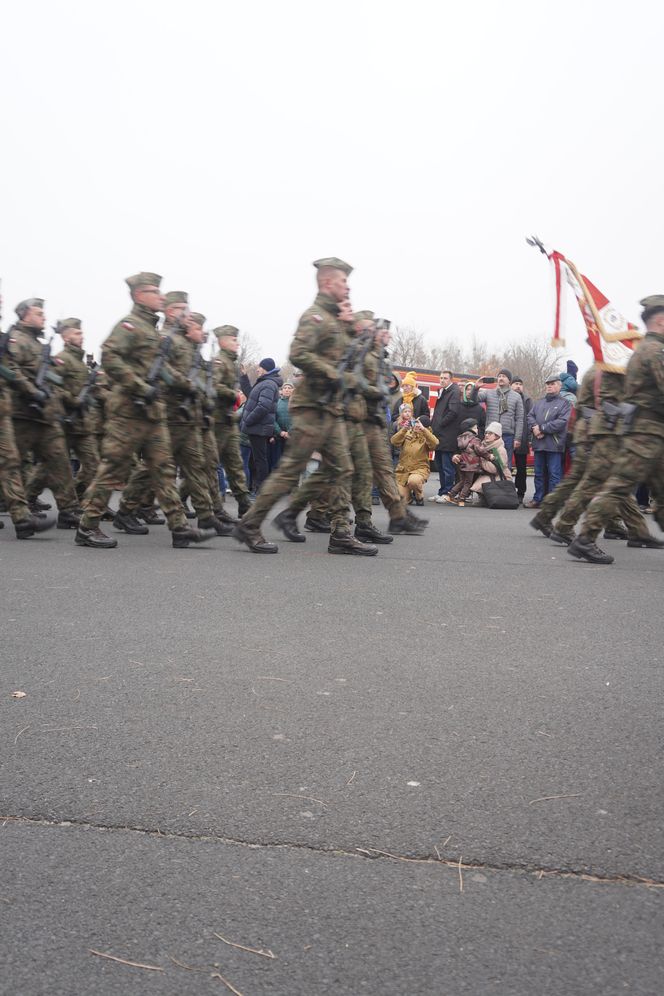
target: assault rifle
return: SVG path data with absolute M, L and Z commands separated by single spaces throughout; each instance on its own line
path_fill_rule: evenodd
M 205 383 L 203 405 L 203 423 L 205 428 L 208 429 L 212 426 L 212 415 L 214 411 L 217 394 L 213 381 L 213 358 L 205 362 Z
M 158 382 L 160 378 L 164 367 L 172 349 L 173 340 L 170 335 L 164 335 L 161 339 L 159 350 L 148 372 L 146 379 L 149 390 L 143 397 L 134 397 L 134 403 L 140 408 L 146 409 L 158 397 Z
M 622 419 L 621 435 L 627 434 L 630 430 L 637 412 L 637 406 L 631 403 L 623 402 L 616 405 L 606 400 L 602 402 L 602 409 L 608 429 L 612 432 L 616 427 L 618 420 Z
M 75 411 L 70 415 L 65 417 L 65 424 L 71 424 L 75 418 L 83 416 L 89 409 L 92 403 L 92 391 L 96 382 L 98 374 L 98 364 L 93 360 L 88 363 L 89 373 L 87 379 L 76 400 L 75 405 Z
M 60 385 L 62 384 L 62 379 L 51 371 L 52 360 L 51 359 L 51 349 L 54 336 L 49 339 L 46 339 L 42 345 L 41 360 L 34 380 L 33 385 L 40 393 L 39 397 L 34 397 L 29 404 L 30 409 L 31 408 L 41 415 L 45 401 L 50 399 L 52 392 L 48 382 Z
M 191 368 L 188 375 L 189 387 L 189 396 L 178 407 L 178 411 L 187 421 L 191 421 L 193 416 L 192 409 L 192 402 L 196 395 L 198 386 L 198 372 L 201 366 L 202 360 L 201 345 L 198 345 L 195 352 Z

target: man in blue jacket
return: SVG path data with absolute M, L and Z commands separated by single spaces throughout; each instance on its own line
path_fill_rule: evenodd
M 534 469 L 535 489 L 533 500 L 527 503 L 526 507 L 539 508 L 546 494 L 554 490 L 562 478 L 563 460 L 568 421 L 572 408 L 570 401 L 560 396 L 562 384 L 559 375 L 554 375 L 546 381 L 546 392 L 545 397 L 536 401 L 528 415 L 528 424 L 532 437 L 532 444 L 534 455 Z

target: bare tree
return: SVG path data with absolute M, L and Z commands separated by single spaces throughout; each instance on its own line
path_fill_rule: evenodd
M 409 368 L 416 366 L 421 367 L 426 365 L 427 353 L 423 334 L 407 327 L 395 326 L 391 336 L 390 345 L 390 351 L 392 363 L 397 366 Z
M 533 336 L 528 340 L 509 344 L 505 352 L 503 365 L 509 368 L 513 376 L 518 376 L 522 378 L 526 389 L 534 398 L 541 397 L 545 392 L 545 383 L 547 378 L 559 371 L 560 362 L 555 353 L 544 339 Z

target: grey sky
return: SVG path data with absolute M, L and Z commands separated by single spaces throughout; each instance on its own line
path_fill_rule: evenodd
M 337 3 L 116 0 L 112 3 L 39 1 L 5 6 L 2 21 L 2 259 L 5 326 L 16 301 L 38 293 L 45 297 L 49 322 L 73 314 L 84 319 L 88 347 L 96 349 L 128 306 L 124 276 L 144 268 L 164 274 L 164 289 L 187 289 L 193 308 L 204 311 L 211 324 L 234 323 L 254 336 L 264 353 L 283 361 L 299 315 L 314 293 L 312 259 L 340 255 L 357 267 L 351 278 L 352 303 L 423 331 L 431 343 L 477 335 L 494 345 L 535 333 L 548 338 L 553 323 L 547 261 L 523 242 L 531 231 L 570 256 L 630 319 L 637 320 L 639 297 L 664 290 L 658 228 L 661 215 L 662 7 L 650 2 L 428 2 L 345 0 Z M 584 366 L 589 361 L 576 306 L 569 298 L 567 352 Z

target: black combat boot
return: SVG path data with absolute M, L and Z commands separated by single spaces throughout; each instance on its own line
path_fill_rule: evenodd
M 52 505 L 39 499 L 40 498 L 35 498 L 29 505 L 33 506 L 35 511 L 40 512 L 44 512 L 48 511 L 52 509 Z
M 147 525 L 164 525 L 166 521 L 164 517 L 160 515 L 154 506 L 140 508 L 135 517 L 138 520 L 143 522 Z
M 215 529 L 197 529 L 186 526 L 182 526 L 173 530 L 171 534 L 173 548 L 185 548 L 192 544 L 199 544 L 215 538 L 217 534 Z
M 248 494 L 242 496 L 238 501 L 238 514 L 240 518 L 244 516 L 252 507 L 252 503 L 250 499 Z
M 331 526 L 329 520 L 320 516 L 310 513 L 307 514 L 303 528 L 310 532 L 321 533 L 331 533 Z
M 26 539 L 37 533 L 45 531 L 51 528 L 55 525 L 55 519 L 47 519 L 33 516 L 29 516 L 28 518 L 14 524 L 17 539 Z
M 350 529 L 336 530 L 331 533 L 328 546 L 328 553 L 335 554 L 341 554 L 363 556 L 375 556 L 378 551 L 378 547 L 372 544 L 362 543 L 351 534 Z
M 248 527 L 241 521 L 234 526 L 233 532 L 233 536 L 238 542 L 246 544 L 252 552 L 270 554 L 278 552 L 278 545 L 274 543 L 266 541 L 259 528 L 254 528 Z
M 196 513 L 192 510 L 187 501 L 183 502 L 183 507 L 184 513 L 187 519 L 192 520 L 196 517 Z
M 215 516 L 211 516 L 201 519 L 199 516 L 198 523 L 198 528 L 202 530 L 213 530 L 217 536 L 230 536 L 233 532 L 233 525 L 229 523 L 223 522 Z
M 577 536 L 567 549 L 568 554 L 578 559 L 584 559 L 590 563 L 595 564 L 610 564 L 614 562 L 614 557 L 605 553 L 587 536 L 581 535 Z
M 75 536 L 75 541 L 76 545 L 100 549 L 108 549 L 117 547 L 117 540 L 108 536 L 98 527 L 94 529 L 88 529 L 78 526 Z
M 664 542 L 652 536 L 646 537 L 632 537 L 627 539 L 627 547 L 634 548 L 656 549 L 660 549 L 664 548 Z
M 551 523 L 546 520 L 539 512 L 529 521 L 529 525 L 535 530 L 541 532 L 545 537 L 550 537 L 552 530 Z M 527 505 L 523 507 L 528 507 Z
M 215 509 L 214 512 L 215 517 L 222 522 L 227 523 L 233 525 L 237 522 L 237 518 L 233 517 L 223 506 Z
M 131 513 L 118 510 L 114 518 L 113 523 L 114 528 L 125 532 L 131 535 L 145 535 L 149 533 L 148 527 L 140 523 L 136 517 Z
M 572 532 L 559 531 L 552 527 L 549 534 L 549 539 L 555 544 L 568 546 L 575 540 L 575 534 Z
M 101 521 L 108 522 L 113 522 L 115 516 L 115 512 L 111 508 L 107 506 L 101 516 Z
M 356 522 L 354 533 L 355 537 L 361 541 L 365 542 L 385 545 L 393 542 L 393 537 L 382 532 L 370 521 L 366 522 Z
M 58 529 L 63 529 L 78 528 L 80 519 L 82 513 L 80 509 L 68 509 L 70 510 L 59 511 L 56 524 Z
M 406 517 L 408 521 L 419 526 L 422 531 L 429 523 L 429 519 L 422 518 L 421 516 L 417 516 L 413 513 L 407 510 L 406 511 Z
M 624 541 L 629 538 L 626 528 L 610 527 L 605 528 L 603 534 L 603 538 L 609 540 L 619 540 Z
M 390 534 L 395 535 L 421 535 L 424 531 L 425 525 L 422 520 L 418 520 L 414 517 L 404 516 L 404 517 L 390 520 L 388 529 Z
M 282 531 L 284 535 L 289 541 L 300 543 L 306 542 L 306 538 L 303 533 L 299 531 L 297 523 L 297 516 L 287 507 L 272 520 L 274 525 Z

